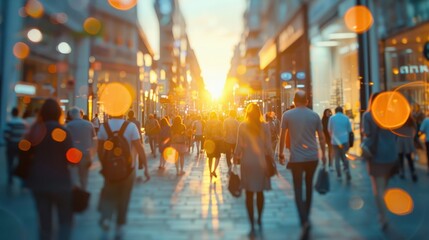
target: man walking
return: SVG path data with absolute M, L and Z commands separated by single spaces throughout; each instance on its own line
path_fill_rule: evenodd
M 20 141 L 23 137 L 27 129 L 27 124 L 23 119 L 19 117 L 19 112 L 17 108 L 13 108 L 11 112 L 11 119 L 7 122 L 6 127 L 4 133 L 4 138 L 6 142 L 7 175 L 7 182 L 9 189 L 13 184 L 13 172 L 15 165 L 15 160 L 18 156 L 19 150 L 18 145 Z
M 98 115 L 96 112 L 95 115 L 93 119 L 91 121 L 95 130 L 95 131 L 97 135 L 100 127 L 100 119 L 99 121 Z
M 348 117 L 343 114 L 343 108 L 338 106 L 335 110 L 335 115 L 330 118 L 328 124 L 328 130 L 331 137 L 331 142 L 333 149 L 337 174 L 338 179 L 341 179 L 340 159 L 343 164 L 344 172 L 346 173 L 347 181 L 351 181 L 351 176 L 348 162 L 346 158 L 346 153 L 349 148 L 349 135 L 352 130 L 351 128 L 351 124 Z
M 128 113 L 128 121 L 129 121 L 135 124 L 139 132 L 140 138 L 142 138 L 141 135 L 141 123 L 136 119 L 134 115 L 134 111 L 130 110 Z
M 139 162 L 138 169 L 144 168 L 146 178 L 149 180 L 150 178 L 148 170 L 146 156 L 140 138 L 139 132 L 136 125 L 124 120 L 122 116 L 113 116 L 110 120 L 102 125 L 98 134 L 98 153 L 102 166 L 102 171 L 104 178 L 104 184 L 101 192 L 99 209 L 101 213 L 100 224 L 103 230 L 103 237 L 107 236 L 112 216 L 116 213 L 116 239 L 123 239 L 124 232 L 123 228 L 126 222 L 128 207 L 135 176 L 136 175 L 134 166 L 135 162 L 136 152 L 139 154 Z M 119 160 L 124 158 L 127 163 L 125 175 L 122 167 L 118 167 L 125 162 Z M 125 156 L 127 152 L 129 155 Z
M 319 142 L 322 152 L 322 159 L 325 163 L 325 141 L 320 118 L 318 114 L 306 107 L 308 103 L 307 97 L 305 91 L 296 91 L 294 99 L 295 108 L 285 112 L 282 117 L 281 126 L 280 146 L 285 146 L 285 141 L 286 131 L 290 132 L 289 133 L 291 144 L 290 150 L 291 154 L 288 167 L 292 172 L 295 197 L 296 204 L 300 219 L 304 237 L 308 236 L 310 228 L 309 216 L 310 212 L 312 198 L 313 184 L 313 178 L 319 159 L 316 132 L 319 138 Z M 279 155 L 280 163 L 284 164 L 285 160 L 284 153 L 284 147 L 279 147 Z M 303 178 L 305 178 L 305 199 L 303 199 Z
M 150 147 L 152 156 L 155 158 L 156 156 L 156 146 L 158 135 L 160 131 L 160 125 L 158 121 L 159 120 L 156 120 L 153 114 L 149 114 L 149 118 L 146 123 L 145 126 L 145 132 L 148 137 Z
M 226 159 L 229 172 L 231 171 L 231 165 L 232 167 L 231 158 L 236 146 L 237 136 L 239 123 L 237 119 L 236 118 L 237 114 L 235 110 L 231 110 L 228 118 L 224 120 L 223 126 L 225 133 L 224 135 L 225 139 L 225 143 Z
M 82 119 L 82 115 L 79 108 L 73 107 L 70 112 L 71 121 L 67 123 L 66 127 L 70 132 L 74 146 L 83 153 L 81 160 L 77 165 L 78 171 L 79 184 L 82 189 L 87 189 L 88 175 L 89 168 L 92 162 L 92 154 L 95 149 L 96 134 L 93 125 L 89 122 Z

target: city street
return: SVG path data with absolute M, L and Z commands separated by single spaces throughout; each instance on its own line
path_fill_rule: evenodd
M 174 164 L 170 163 L 164 172 L 158 172 L 158 159 L 149 158 L 149 166 L 152 179 L 148 182 L 135 184 L 130 204 L 125 239 L 249 239 L 248 234 L 249 228 L 243 195 L 237 199 L 232 197 L 227 189 L 227 167 L 222 154 L 218 178 L 210 181 L 209 172 L 202 154 L 198 159 L 194 152 L 186 157 L 185 175 L 181 177 L 176 176 Z M 369 179 L 363 161 L 352 161 L 352 180 L 349 185 L 337 179 L 334 172 L 330 172 L 331 190 L 327 195 L 314 194 L 311 218 L 312 226 L 310 239 L 424 239 L 428 233 L 429 215 L 428 211 L 429 191 L 428 177 L 422 169 L 418 170 L 419 180 L 417 184 L 412 183 L 409 176 L 404 180 L 394 177 L 388 187 L 398 187 L 407 191 L 414 199 L 414 212 L 405 216 L 388 215 L 391 222 L 389 229 L 385 234 L 379 228 L 374 200 L 371 191 Z M 265 205 L 262 231 L 257 231 L 256 239 L 299 239 L 300 229 L 294 199 L 290 172 L 279 165 L 280 176 L 272 179 L 273 190 L 265 193 Z M 0 189 L 0 239 L 37 239 L 37 221 L 32 197 L 29 191 L 20 191 L 16 187 L 9 196 L 5 187 L 5 177 L 2 173 Z M 85 213 L 75 216 L 73 239 L 99 239 L 101 231 L 98 225 L 99 215 L 97 211 L 97 202 L 103 179 L 99 173 L 100 165 L 96 161 L 91 168 L 89 188 L 92 195 L 89 209 Z M 4 147 L 1 147 L 0 168 L 5 170 Z M 144 145 L 148 153 L 148 145 Z M 142 170 L 138 175 L 143 176 Z M 113 239 L 113 230 L 110 235 Z

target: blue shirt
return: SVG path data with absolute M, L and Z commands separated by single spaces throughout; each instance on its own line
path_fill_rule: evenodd
M 424 133 L 426 136 L 426 142 L 429 142 L 429 118 L 425 118 L 422 123 L 420 127 L 420 132 Z
M 290 149 L 291 153 L 290 162 L 301 162 L 316 161 L 319 159 L 318 152 L 318 148 L 316 136 L 316 131 L 322 131 L 322 127 L 321 120 L 318 114 L 306 107 L 298 107 L 291 110 L 285 112 L 282 117 L 281 126 L 282 129 L 287 129 L 289 133 L 291 143 L 291 147 Z
M 329 118 L 328 126 L 328 130 L 331 137 L 331 141 L 332 145 L 347 145 L 349 141 L 349 132 L 351 132 L 352 131 L 350 122 L 349 118 L 342 113 L 338 112 L 333 116 Z

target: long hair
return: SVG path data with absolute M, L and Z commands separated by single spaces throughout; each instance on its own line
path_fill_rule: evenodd
M 62 114 L 62 110 L 58 102 L 54 99 L 46 99 L 40 110 L 36 121 L 31 127 L 28 133 L 25 138 L 31 142 L 32 146 L 38 145 L 44 138 L 47 134 L 47 130 L 44 122 L 52 121 L 59 122 Z
M 262 127 L 262 124 L 264 121 L 260 108 L 257 104 L 253 103 L 250 103 L 246 108 L 246 112 L 245 117 L 246 121 L 249 125 L 249 129 L 251 134 L 254 135 L 259 135 Z

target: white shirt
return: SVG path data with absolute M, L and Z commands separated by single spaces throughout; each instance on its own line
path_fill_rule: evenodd
M 130 152 L 132 159 L 136 160 L 137 153 L 135 149 L 132 145 L 132 141 L 139 140 L 140 140 L 140 135 L 136 125 L 130 122 L 127 127 L 123 135 L 127 141 L 130 147 L 131 152 Z M 122 125 L 125 121 L 126 120 L 120 119 L 109 119 L 108 123 L 112 131 L 112 132 L 119 131 Z M 100 129 L 98 133 L 98 139 L 101 140 L 106 141 L 108 138 L 108 136 L 103 123 L 100 127 Z M 133 167 L 136 161 L 132 161 Z

